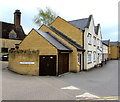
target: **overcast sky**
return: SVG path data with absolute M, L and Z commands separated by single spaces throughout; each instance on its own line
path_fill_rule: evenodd
M 1 0 L 0 3 L 0 21 L 2 21 L 12 23 L 14 22 L 14 16 L 13 14 L 16 9 L 18 9 L 21 11 L 22 15 L 22 19 L 21 24 L 26 34 L 28 34 L 31 29 L 33 28 L 38 29 L 39 27 L 34 24 L 33 21 L 34 16 L 38 13 L 38 8 L 40 8 L 44 9 L 45 7 L 49 7 L 59 15 L 59 16 L 68 21 L 77 19 L 86 18 L 90 16 L 88 15 L 93 15 L 95 25 L 97 25 L 99 22 L 101 25 L 101 30 L 103 38 L 104 39 L 111 39 L 111 41 L 115 41 L 118 40 L 118 1 L 120 0 Z

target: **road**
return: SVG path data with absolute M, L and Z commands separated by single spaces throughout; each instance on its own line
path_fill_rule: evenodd
M 10 71 L 6 68 L 8 64 L 7 62 L 2 62 L 3 66 L 2 67 L 2 99 L 5 100 L 49 100 L 71 100 L 80 99 L 79 97 L 75 97 L 77 96 L 90 93 L 89 95 L 93 95 L 101 97 L 112 96 L 118 96 L 118 61 L 116 60 L 112 60 L 114 61 L 109 61 L 107 64 L 100 68 L 98 68 L 92 69 L 88 71 L 76 73 L 67 73 L 59 77 L 53 76 L 36 76 L 20 75 L 16 73 Z
M 89 70 L 89 71 L 77 73 L 72 73 L 68 75 L 64 76 L 66 77 L 61 77 L 60 80 L 62 80 L 71 84 L 77 87 L 79 87 L 88 91 L 99 96 L 105 97 L 110 96 L 118 96 L 118 60 L 110 60 L 112 61 L 108 61 L 108 63 L 102 67 L 94 69 Z

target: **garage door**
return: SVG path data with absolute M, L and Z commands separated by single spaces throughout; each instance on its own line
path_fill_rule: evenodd
M 65 53 L 59 53 L 58 56 L 58 73 L 59 75 L 65 73 L 69 71 L 69 54 Z
M 40 56 L 40 60 L 39 71 L 39 75 L 56 75 L 56 56 L 54 55 L 48 55 L 44 56 Z

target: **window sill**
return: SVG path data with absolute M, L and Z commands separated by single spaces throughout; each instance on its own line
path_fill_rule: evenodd
M 88 45 L 93 45 L 90 43 L 88 43 Z
M 88 64 L 91 64 L 93 62 L 88 62 Z

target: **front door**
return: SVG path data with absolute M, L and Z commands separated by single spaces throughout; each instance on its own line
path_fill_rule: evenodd
M 43 55 L 45 56 L 40 56 L 40 63 L 39 67 L 40 65 L 39 70 L 39 75 L 54 75 L 52 76 L 56 75 L 56 56 L 54 55 Z

